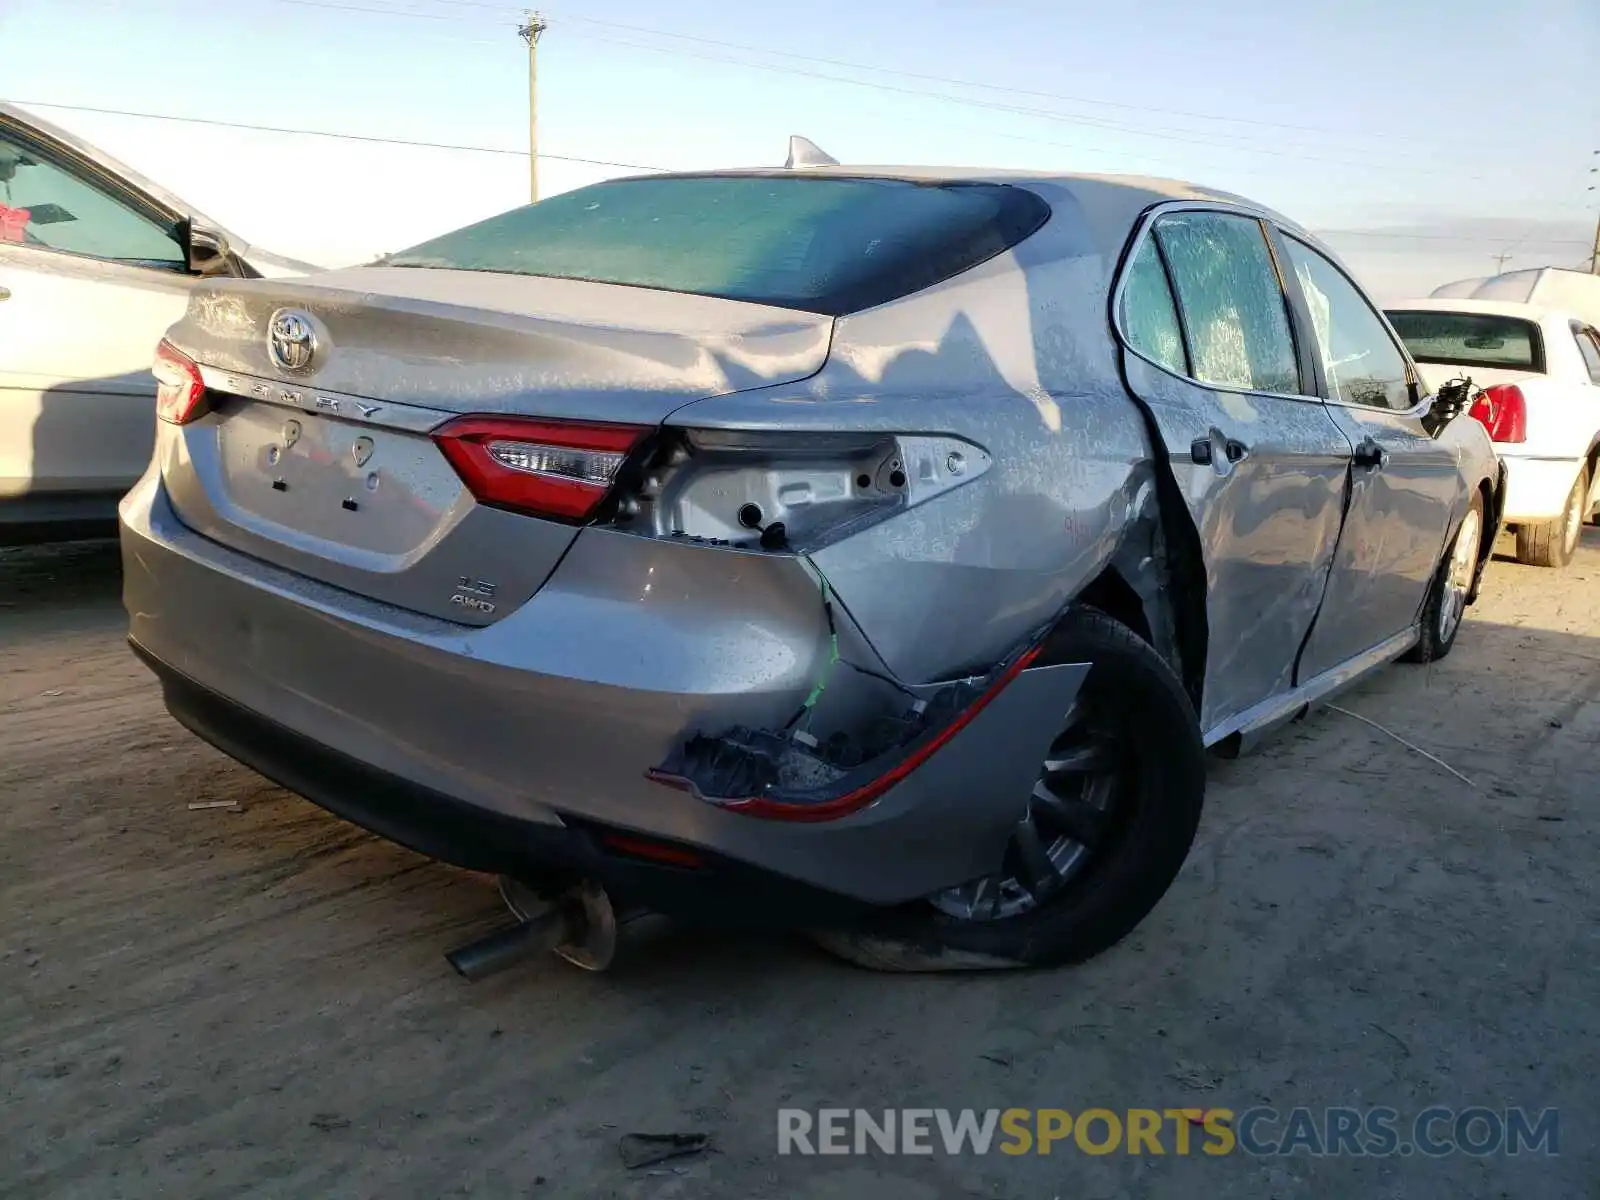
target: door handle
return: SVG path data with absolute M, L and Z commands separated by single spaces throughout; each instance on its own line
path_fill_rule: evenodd
M 1354 447 L 1353 460 L 1356 466 L 1374 470 L 1379 470 L 1386 466 L 1389 460 L 1389 452 L 1369 437 Z
M 1191 445 L 1191 460 L 1198 465 L 1215 465 L 1219 444 L 1222 456 L 1229 464 L 1237 464 L 1249 455 L 1249 447 L 1244 443 L 1236 439 L 1224 436 L 1215 431 L 1207 437 L 1194 440 Z

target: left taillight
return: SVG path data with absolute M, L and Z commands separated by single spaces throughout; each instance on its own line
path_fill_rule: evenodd
M 608 496 L 627 457 L 649 431 L 647 427 L 607 423 L 531 418 L 469 416 L 453 420 L 432 433 L 435 442 L 479 503 L 532 515 L 578 521 L 589 519 Z
M 198 365 L 167 341 L 163 339 L 157 347 L 152 372 L 157 382 L 157 415 L 159 419 L 175 425 L 182 425 L 196 418 L 203 412 L 206 389 Z

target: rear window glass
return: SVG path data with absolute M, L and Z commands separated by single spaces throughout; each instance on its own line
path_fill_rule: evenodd
M 1537 325 L 1531 321 L 1501 315 L 1423 310 L 1419 311 L 1390 311 L 1387 315 L 1415 361 L 1444 364 L 1464 364 L 1541 373 L 1545 370 L 1543 348 Z
M 1022 188 L 988 183 L 916 183 L 892 179 L 753 175 L 749 176 L 678 176 L 610 181 L 554 196 L 439 237 L 384 259 L 381 266 L 460 269 L 585 280 L 748 301 L 832 315 L 858 311 L 929 287 L 1001 253 L 1040 227 L 1051 211 L 1044 200 Z

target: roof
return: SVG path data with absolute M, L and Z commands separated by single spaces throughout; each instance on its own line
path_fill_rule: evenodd
M 1574 319 L 1574 315 L 1568 311 L 1541 305 L 1508 300 L 1484 300 L 1448 297 L 1444 298 L 1429 297 L 1399 301 L 1385 305 L 1385 311 L 1438 311 L 1515 317 L 1543 323 L 1549 320 L 1556 320 L 1564 323 Z
M 1600 323 L 1600 276 L 1564 268 L 1546 266 L 1503 273 L 1499 275 L 1453 282 L 1435 289 L 1431 295 L 1436 298 L 1453 297 L 1532 304 L 1554 311 L 1573 312 L 1594 323 Z

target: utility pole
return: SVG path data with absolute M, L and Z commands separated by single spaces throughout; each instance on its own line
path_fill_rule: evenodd
M 537 12 L 529 11 L 527 15 L 527 23 L 517 30 L 528 46 L 529 110 L 529 150 L 530 200 L 535 202 L 539 199 L 538 180 L 537 124 L 537 45 L 540 37 L 547 28 L 547 23 Z
M 1504 263 L 1515 256 L 1509 253 L 1490 255 L 1497 262 L 1497 274 L 1503 273 Z
M 1600 275 L 1600 217 L 1597 217 L 1596 230 L 1592 250 L 1590 266 L 1590 273 L 1594 275 Z M 1590 175 L 1600 172 L 1600 166 L 1589 168 Z M 1587 190 L 1593 193 L 1596 189 L 1596 185 L 1590 184 Z M 1600 149 L 1592 150 L 1592 156 L 1600 156 Z

